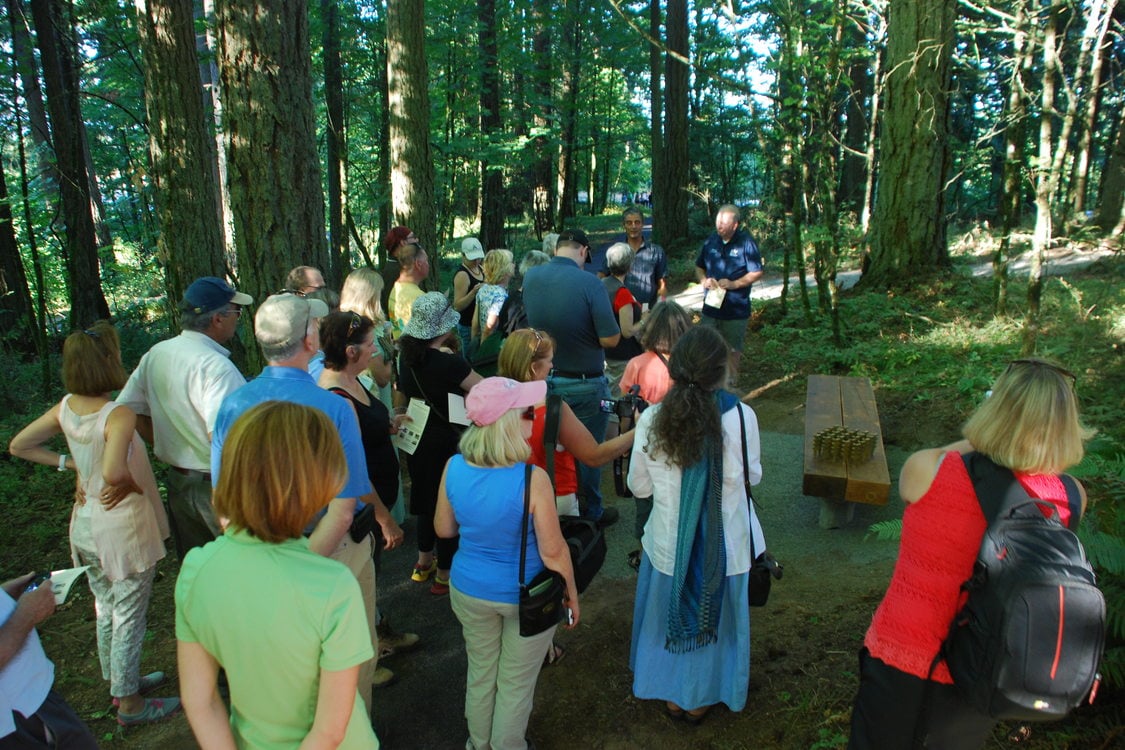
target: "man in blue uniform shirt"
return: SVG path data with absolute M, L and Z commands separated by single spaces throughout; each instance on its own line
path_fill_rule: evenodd
M 715 218 L 716 232 L 705 240 L 696 261 L 696 276 L 706 291 L 702 311 L 702 324 L 719 330 L 730 349 L 730 381 L 736 381 L 750 313 L 750 297 L 751 285 L 763 276 L 762 259 L 757 245 L 748 232 L 739 229 L 740 213 L 736 206 L 728 204 L 720 207 Z

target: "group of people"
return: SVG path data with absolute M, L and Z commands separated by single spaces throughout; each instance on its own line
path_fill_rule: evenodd
M 396 226 L 384 240 L 398 273 L 391 284 L 368 268 L 350 274 L 336 302 L 316 268 L 294 268 L 283 291 L 258 304 L 253 330 L 268 366 L 248 383 L 231 363 L 226 344 L 252 299 L 216 277 L 198 279 L 180 303 L 182 334 L 154 346 L 126 379 L 116 332 L 105 322 L 71 334 L 63 349 L 66 398 L 11 440 L 13 455 L 78 474 L 79 491 L 70 522 L 72 554 L 87 570 L 96 604 L 99 657 L 123 726 L 159 720 L 180 710 L 180 699 L 145 697 L 165 680 L 162 673 L 140 674 L 140 646 L 152 580 L 170 530 L 182 562 L 175 593 L 181 700 L 201 747 L 378 747 L 370 718 L 372 688 L 394 679 L 378 659 L 417 646 L 418 635 L 391 630 L 375 594 L 379 551 L 403 544 L 399 454 L 391 438 L 404 424 L 407 399 L 429 409 L 416 446 L 405 455 L 419 553 L 409 577 L 448 599 L 462 628 L 468 660 L 465 706 L 469 748 L 523 748 L 538 674 L 565 653 L 553 640 L 555 627 L 528 638 L 519 635 L 519 584 L 548 567 L 564 578 L 570 629 L 583 618 L 559 515 L 582 515 L 608 527 L 620 514 L 602 499 L 599 466 L 631 453 L 627 481 L 637 503 L 638 577 L 629 660 L 636 697 L 662 701 L 669 717 L 697 725 L 719 702 L 738 712 L 746 703 L 750 663 L 749 572 L 766 539 L 745 487 L 762 479 L 759 431 L 755 413 L 730 391 L 746 332 L 751 284 L 762 275 L 761 256 L 733 207 L 723 206 L 697 258 L 696 273 L 707 293 L 700 326 L 667 295 L 667 259 L 643 234 L 643 215 L 633 207 L 623 214 L 624 239 L 607 247 L 605 277 L 586 271 L 590 244 L 579 229 L 552 238 L 515 281 L 513 256 L 467 239 L 451 296 L 422 290 L 429 260 L 410 229 Z M 1031 494 L 1056 502 L 1061 496 L 1056 475 L 1081 457 L 1083 437 L 1069 374 L 1039 359 L 1013 362 L 965 430 L 965 442 L 910 457 L 899 485 L 907 506 L 899 566 L 864 642 L 852 747 L 907 747 L 906 733 L 927 732 L 937 747 L 972 747 L 992 726 L 948 692 L 948 672 L 924 673 L 954 612 L 956 576 L 965 573 L 985 527 L 954 456 L 973 448 L 1014 469 Z M 0 748 L 7 733 L 29 743 L 74 735 L 73 747 L 96 747 L 87 730 L 56 693 L 33 627 L 54 609 L 45 596 L 16 578 L 0 597 L 0 696 L 20 679 L 34 685 L 0 715 Z M 618 348 L 627 330 L 636 341 L 618 387 L 642 399 L 636 427 L 608 440 L 606 354 Z M 491 336 L 498 336 L 497 376 L 482 377 L 470 361 Z M 168 467 L 166 518 L 141 437 Z M 911 711 L 940 700 L 932 728 L 911 725 Z M 937 540 L 931 529 L 953 519 L 962 533 L 954 546 Z M 46 447 L 59 431 L 66 435 L 69 455 Z M 1044 452 L 1032 447 L 1053 439 L 1062 447 Z M 934 558 L 949 573 L 933 582 Z M 230 705 L 219 689 L 224 672 Z

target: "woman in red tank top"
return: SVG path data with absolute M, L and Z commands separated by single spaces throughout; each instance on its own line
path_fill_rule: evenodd
M 920 747 L 954 750 L 972 750 L 983 745 L 997 722 L 962 700 L 943 661 L 931 672 L 930 668 L 960 604 L 960 584 L 969 578 L 987 525 L 960 454 L 976 451 L 1013 471 L 1030 496 L 1050 501 L 1059 511 L 1063 524 L 1069 520 L 1070 510 L 1059 474 L 1080 461 L 1089 431 L 1080 423 L 1072 373 L 1041 359 L 1014 360 L 994 384 L 991 396 L 975 411 L 962 430 L 965 439 L 944 447 L 917 451 L 903 465 L 898 487 L 905 507 L 899 555 L 887 593 L 875 612 L 860 654 L 860 686 L 853 709 L 849 750 L 890 750 Z M 1086 492 L 1079 486 L 1084 510 Z

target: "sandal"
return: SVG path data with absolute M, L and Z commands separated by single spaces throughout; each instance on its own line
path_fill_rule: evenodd
M 567 652 L 565 648 L 552 642 L 550 648 L 543 661 L 543 667 L 549 667 L 558 664 L 565 656 Z
M 638 571 L 641 563 L 641 549 L 630 551 L 627 555 L 627 563 L 634 571 Z
M 117 723 L 124 727 L 133 726 L 156 722 L 177 714 L 181 708 L 181 704 L 179 698 L 166 698 L 146 699 L 143 710 L 135 714 L 117 713 Z
M 436 558 L 431 560 L 429 566 L 425 567 L 421 567 L 416 564 L 413 568 L 411 576 L 411 580 L 417 582 L 427 582 L 437 569 Z
M 677 705 L 671 702 L 666 702 L 664 710 L 666 716 L 673 720 L 682 720 L 685 714 L 684 710 Z
M 683 720 L 690 725 L 694 726 L 698 726 L 701 724 L 711 708 L 711 706 L 704 706 L 704 707 L 690 711 L 685 711 L 683 715 Z
M 435 574 L 433 583 L 430 589 L 431 594 L 440 596 L 449 594 L 450 588 L 450 582 L 448 578 L 444 580 L 441 578 L 439 574 Z

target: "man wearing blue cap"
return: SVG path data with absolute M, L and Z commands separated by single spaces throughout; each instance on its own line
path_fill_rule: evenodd
M 222 399 L 247 382 L 230 360 L 230 351 L 223 346 L 235 336 L 244 307 L 254 301 L 218 277 L 203 277 L 190 284 L 179 306 L 182 334 L 157 344 L 145 354 L 116 401 L 129 405 L 138 414 L 137 430 L 152 445 L 155 456 L 170 466 L 166 477 L 169 515 L 176 548 L 181 560 L 189 549 L 208 543 L 222 532 L 211 503 L 211 437 Z

